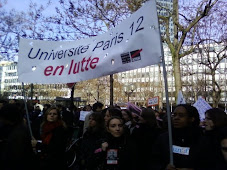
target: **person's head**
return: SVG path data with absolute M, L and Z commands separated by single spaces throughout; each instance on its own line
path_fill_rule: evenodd
M 122 117 L 121 110 L 117 108 L 108 108 L 106 112 L 104 117 L 105 123 L 106 125 L 107 123 L 107 121 L 113 116 L 115 116 Z
M 93 108 L 89 105 L 86 105 L 83 110 L 84 111 L 91 111 L 92 109 Z
M 121 137 L 123 135 L 124 131 L 124 120 L 122 118 L 115 116 L 111 117 L 107 122 L 107 130 L 112 136 L 118 138 L 116 137 Z
M 92 109 L 94 112 L 101 112 L 103 107 L 103 104 L 101 102 L 97 102 L 93 104 Z
M 5 104 L 2 108 L 0 112 L 0 120 L 6 123 L 11 125 L 15 125 L 19 123 L 23 122 L 23 116 L 21 111 L 19 107 L 15 104 Z
M 129 110 L 125 109 L 124 108 L 121 112 L 122 114 L 122 118 L 126 121 L 124 122 L 131 121 L 133 119 L 132 114 Z
M 178 128 L 193 127 L 198 127 L 200 122 L 198 110 L 193 106 L 185 104 L 180 104 L 175 108 L 173 113 L 172 116 L 172 120 L 173 126 L 174 128 Z
M 10 101 L 9 99 L 9 104 L 16 104 L 17 102 L 17 100 L 15 99 L 11 99 Z
M 44 120 L 44 122 L 55 122 L 62 119 L 61 118 L 60 111 L 56 108 L 58 107 L 52 107 L 48 109 L 45 113 L 43 118 Z
M 6 100 L 0 100 L 0 110 L 5 104 L 6 106 L 7 102 Z
M 222 128 L 218 131 L 218 135 L 219 141 L 218 139 L 220 146 L 222 155 L 226 163 L 227 163 L 227 126 L 226 126 Z
M 101 129 L 104 128 L 104 120 L 102 114 L 99 112 L 93 112 L 89 117 L 89 128 Z
M 142 109 L 142 110 L 141 114 L 139 118 L 140 119 L 140 123 L 143 123 L 148 125 L 152 127 L 156 127 L 157 125 L 156 118 L 154 110 L 153 110 L 150 108 L 146 108 Z
M 205 113 L 205 119 L 204 123 L 206 131 L 207 130 L 211 130 L 215 128 L 219 128 L 222 127 L 227 126 L 227 117 L 226 113 L 222 110 L 218 108 L 214 108 L 207 110 Z

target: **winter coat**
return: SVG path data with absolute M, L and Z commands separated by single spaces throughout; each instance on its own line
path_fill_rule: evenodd
M 0 122 L 0 169 L 3 170 L 19 170 L 17 169 L 30 170 L 31 168 L 31 163 L 34 167 L 32 169 L 36 170 L 37 168 L 38 170 L 38 160 L 35 155 L 32 149 L 31 142 L 31 138 L 27 127 L 22 123 L 15 125 L 4 124 Z
M 152 151 L 152 147 L 158 136 L 160 131 L 158 128 L 149 126 L 150 125 L 144 124 L 140 124 L 139 123 L 138 128 L 135 128 L 132 134 L 133 141 L 134 139 L 136 143 L 137 148 L 136 146 L 137 151 L 136 151 L 138 155 L 137 156 L 137 160 L 139 167 L 136 168 L 142 170 L 147 170 L 151 169 Z
M 106 135 L 104 128 L 103 129 L 99 129 L 93 130 L 90 128 L 88 128 L 88 129 L 84 134 L 81 140 L 79 152 L 78 155 L 80 156 L 77 159 L 79 160 L 80 168 L 81 170 L 86 168 L 87 164 L 87 163 L 91 157 L 95 150 L 95 149 L 99 147 L 101 142 L 105 139 L 105 135 Z
M 67 130 L 62 126 L 58 126 L 51 131 L 52 135 L 52 136 L 49 143 L 48 144 L 42 143 L 41 148 L 41 157 L 40 159 L 41 165 L 40 165 L 42 170 L 59 169 L 63 170 L 66 169 L 66 161 L 64 155 L 65 157 L 65 152 L 68 136 Z
M 124 170 L 128 169 L 132 170 L 136 170 L 136 162 L 137 164 L 136 157 L 136 145 L 133 140 L 131 140 L 130 136 L 124 135 L 118 138 L 113 137 L 112 135 L 108 133 L 106 139 L 104 141 L 108 143 L 108 147 L 106 151 L 102 151 L 100 147 L 95 150 L 95 151 L 88 161 L 88 164 L 87 169 L 90 170 Z M 101 147 L 101 142 L 100 145 Z M 113 151 L 113 156 L 112 154 Z
M 173 143 L 173 156 L 174 166 L 178 168 L 192 168 L 197 169 L 195 168 L 201 167 L 199 162 L 202 158 L 203 159 L 202 155 L 200 151 L 201 145 L 202 130 L 198 127 L 187 127 L 189 128 L 179 129 L 174 129 L 173 127 L 173 133 L 172 137 Z M 162 133 L 158 138 L 153 147 L 152 158 L 153 158 L 152 163 L 152 169 L 158 170 L 165 169 L 168 164 L 170 163 L 169 156 L 169 137 L 168 133 Z M 205 154 L 207 153 L 202 153 Z

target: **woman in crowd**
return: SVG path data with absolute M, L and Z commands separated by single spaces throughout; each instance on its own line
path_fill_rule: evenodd
M 89 117 L 89 122 L 88 127 L 82 138 L 81 143 L 80 153 L 77 155 L 80 155 L 80 169 L 85 169 L 87 165 L 87 160 L 90 159 L 91 155 L 92 155 L 99 144 L 100 142 L 105 136 L 104 120 L 102 114 L 99 112 L 93 112 Z
M 125 124 L 128 128 L 129 127 L 131 126 L 133 117 L 132 118 L 132 114 L 129 110 L 125 109 L 124 109 L 121 111 L 122 115 L 123 120 L 124 118 Z
M 215 170 L 226 170 L 227 168 L 227 127 L 222 128 L 219 132 L 218 143 L 219 148 L 218 146 L 219 155 L 217 156 L 217 160 Z
M 202 148 L 201 146 L 201 152 L 204 152 L 207 153 L 203 155 L 204 160 L 203 158 L 200 162 L 202 165 L 203 163 L 203 168 L 205 165 L 207 170 L 215 169 L 216 163 L 220 157 L 220 143 L 218 140 L 220 132 L 223 128 L 227 127 L 227 117 L 226 113 L 222 110 L 218 108 L 211 108 L 205 112 L 205 119 L 204 124 L 205 130 L 204 135 L 201 141 Z
M 151 108 L 143 108 L 140 116 L 139 119 L 138 127 L 135 128 L 132 134 L 133 139 L 136 141 L 137 145 L 137 152 L 139 156 L 137 162 L 138 160 L 139 167 L 136 169 L 145 170 L 151 169 L 152 151 L 152 147 L 159 134 L 160 130 L 157 125 L 157 123 L 155 113 Z
M 120 109 L 115 107 L 109 107 L 106 111 L 104 118 L 105 124 L 106 126 L 108 121 L 112 116 L 114 116 L 122 117 L 122 114 Z
M 98 169 L 103 170 L 119 170 L 132 169 L 132 170 L 136 169 L 136 152 L 135 143 L 127 135 L 124 130 L 124 121 L 121 117 L 112 116 L 107 122 L 107 135 L 105 140 L 100 143 L 99 148 L 96 148 L 96 149 L 93 154 L 88 163 L 88 169 L 90 170 L 94 170 Z
M 42 170 L 59 169 L 64 170 L 67 168 L 66 165 L 66 161 L 64 156 L 68 137 L 68 134 L 66 126 L 64 122 L 61 118 L 59 110 L 55 107 L 51 107 L 45 112 L 41 126 L 41 136 L 42 142 L 40 145 L 36 145 L 38 141 L 32 140 L 33 146 L 41 147 L 40 165 Z
M 153 148 L 153 159 L 152 163 L 153 169 L 163 169 L 174 170 L 183 168 L 188 169 L 194 169 L 200 166 L 198 163 L 202 158 L 198 153 L 200 150 L 200 141 L 202 134 L 202 130 L 199 126 L 200 121 L 198 112 L 196 108 L 190 105 L 180 104 L 175 109 L 172 115 L 172 124 L 173 128 L 172 131 L 173 153 L 173 165 L 170 164 L 169 155 L 169 137 L 168 133 L 164 133 L 160 135 L 156 142 Z

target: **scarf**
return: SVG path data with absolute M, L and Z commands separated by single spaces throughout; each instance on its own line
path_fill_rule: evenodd
M 43 125 L 41 139 L 42 139 L 42 143 L 46 144 L 47 145 L 49 144 L 51 139 L 53 135 L 53 131 L 58 127 L 62 126 L 63 125 L 62 122 L 58 121 L 56 122 L 47 122 Z

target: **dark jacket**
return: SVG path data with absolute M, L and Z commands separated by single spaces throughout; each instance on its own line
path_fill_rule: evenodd
M 174 129 L 173 127 L 173 133 L 172 137 L 174 147 L 173 148 L 173 159 L 175 167 L 180 168 L 192 168 L 196 169 L 196 168 L 200 167 L 199 160 L 203 159 L 203 157 L 201 157 L 200 147 L 201 147 L 200 143 L 202 134 L 202 129 L 194 127 L 189 127 L 191 128 L 178 129 Z M 159 136 L 154 146 L 153 145 L 152 159 L 153 157 L 152 163 L 153 169 L 158 170 L 165 169 L 168 164 L 170 163 L 169 158 L 169 137 L 168 133 L 164 133 Z
M 16 170 L 20 169 L 27 170 L 31 169 L 30 165 L 32 164 L 34 168 L 33 169 L 35 170 L 38 166 L 38 161 L 32 149 L 31 142 L 31 138 L 29 133 L 28 128 L 21 123 L 17 125 L 8 125 L 1 123 L 0 124 L 0 169 L 3 170 Z
M 136 157 L 136 146 L 133 140 L 126 135 L 124 135 L 118 138 L 116 138 L 109 134 L 108 133 L 105 140 L 108 144 L 108 147 L 106 152 L 102 151 L 101 148 L 97 148 L 88 162 L 88 166 L 87 169 L 92 170 L 124 170 L 128 169 L 132 170 L 136 170 L 136 162 L 137 164 Z M 110 150 L 114 150 L 116 154 L 114 159 L 108 158 L 108 154 L 110 153 Z M 101 142 L 100 145 L 101 147 Z M 110 163 L 112 162 L 113 164 Z
M 154 143 L 159 135 L 160 131 L 158 128 L 149 126 L 150 125 L 144 124 L 139 124 L 139 127 L 134 129 L 134 130 L 132 134 L 133 140 L 135 140 L 136 144 L 137 154 L 137 159 L 138 165 L 137 169 L 143 170 L 147 170 L 151 169 L 152 151 L 152 147 Z
M 41 165 L 40 165 L 42 170 L 59 169 L 63 170 L 66 169 L 65 151 L 67 142 L 68 136 L 66 129 L 62 126 L 56 128 L 52 131 L 53 135 L 51 139 L 49 144 L 43 144 L 39 147 L 41 147 Z
M 106 134 L 104 129 L 100 129 L 92 130 L 91 128 L 87 128 L 89 129 L 85 132 L 81 141 L 79 153 L 79 157 L 78 157 L 80 164 L 80 169 L 85 169 L 87 165 L 87 163 L 91 157 L 94 152 L 96 148 L 100 147 L 100 143 L 105 139 L 105 136 Z

